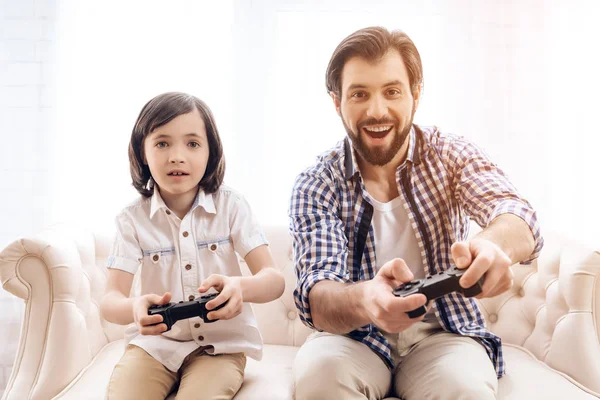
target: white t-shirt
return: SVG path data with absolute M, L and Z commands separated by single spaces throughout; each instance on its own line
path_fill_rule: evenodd
M 415 233 L 411 225 L 407 210 L 401 196 L 399 196 L 386 203 L 379 202 L 369 195 L 369 199 L 374 208 L 373 213 L 372 222 L 375 238 L 376 267 L 378 271 L 385 263 L 394 258 L 402 258 L 414 274 L 414 279 L 420 279 L 425 277 L 423 262 Z
M 173 212 L 169 210 L 156 189 L 152 197 L 139 199 L 124 209 L 116 218 L 117 233 L 107 267 L 119 269 L 134 274 L 139 273 L 139 291 L 136 295 L 151 293 L 161 295 L 168 291 L 172 293 L 172 302 L 185 301 L 201 296 L 197 290 L 201 283 L 212 274 L 240 276 L 241 272 L 236 252 L 243 258 L 254 248 L 268 243 L 248 204 L 240 194 L 228 187 L 222 185 L 215 194 L 206 194 L 200 190 L 190 210 L 182 220 Z M 135 323 L 126 328 L 125 336 L 126 342 L 141 347 L 171 371 L 177 371 L 188 354 L 202 346 L 214 346 L 213 354 L 242 352 L 257 360 L 261 360 L 263 343 L 255 317 L 249 304 L 244 302 L 242 313 L 232 319 L 206 323 L 199 317 L 178 321 L 169 331 L 157 336 L 140 335 Z

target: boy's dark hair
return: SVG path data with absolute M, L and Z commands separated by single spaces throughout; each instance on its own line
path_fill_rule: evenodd
M 370 61 L 378 61 L 390 50 L 396 50 L 401 56 L 406 67 L 409 79 L 410 89 L 413 93 L 423 84 L 423 70 L 420 55 L 415 45 L 407 34 L 399 30 L 390 31 L 382 27 L 369 27 L 358 30 L 342 40 L 333 53 L 326 71 L 326 86 L 328 93 L 332 93 L 341 98 L 342 85 L 341 74 L 346 62 L 355 55 Z
M 150 100 L 142 109 L 132 131 L 129 147 L 130 172 L 132 179 L 132 184 L 143 197 L 153 196 L 154 184 L 148 165 L 144 165 L 144 142 L 147 136 L 156 129 L 168 123 L 179 115 L 191 112 L 195 109 L 199 112 L 204 122 L 209 146 L 209 157 L 205 173 L 198 185 L 207 193 L 214 193 L 222 183 L 225 171 L 225 162 L 221 141 L 212 112 L 204 102 L 196 97 L 188 94 L 177 92 L 168 92 L 157 96 Z

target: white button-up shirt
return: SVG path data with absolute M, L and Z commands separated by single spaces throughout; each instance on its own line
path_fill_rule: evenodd
M 231 276 L 241 276 L 241 271 L 236 252 L 243 258 L 254 248 L 268 243 L 248 204 L 241 194 L 225 186 L 221 186 L 215 194 L 207 194 L 200 190 L 189 212 L 182 220 L 173 212 L 169 210 L 156 189 L 152 197 L 139 199 L 124 209 L 116 218 L 117 234 L 107 266 L 135 274 L 139 272 L 139 285 L 134 285 L 133 295 L 155 294 L 162 295 L 168 291 L 172 293 L 172 302 L 186 301 L 199 296 L 198 288 L 202 282 L 212 274 Z M 251 306 L 244 302 L 242 313 L 232 319 L 206 323 L 199 317 L 178 321 L 169 331 L 157 336 L 140 335 L 135 324 L 130 324 L 125 331 L 126 342 L 141 347 L 171 371 L 177 371 L 187 355 L 201 346 L 214 346 L 213 354 L 243 352 L 254 359 L 261 360 L 263 343 Z

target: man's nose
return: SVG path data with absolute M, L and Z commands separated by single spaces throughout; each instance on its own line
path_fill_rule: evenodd
M 368 116 L 377 119 L 381 119 L 388 114 L 387 111 L 387 103 L 386 99 L 382 98 L 382 96 L 373 96 L 370 100 L 368 110 L 367 109 Z

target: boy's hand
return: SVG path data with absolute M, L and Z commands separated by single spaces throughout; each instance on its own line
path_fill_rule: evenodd
M 154 315 L 152 316 L 148 315 L 148 308 L 154 305 L 162 305 L 168 303 L 171 299 L 172 296 L 170 292 L 167 292 L 162 296 L 154 294 L 147 294 L 136 298 L 133 303 L 133 313 L 134 321 L 139 330 L 142 335 L 159 335 L 167 330 L 166 324 L 162 324 L 164 318 L 160 315 Z
M 222 308 L 216 311 L 208 312 L 207 317 L 212 320 L 219 319 L 226 320 L 231 319 L 240 314 L 243 308 L 243 296 L 240 277 L 230 277 L 222 275 L 213 274 L 204 281 L 198 289 L 199 293 L 204 293 L 212 287 L 221 293 L 215 298 L 206 304 L 207 310 L 211 310 L 226 302 L 228 303 Z

